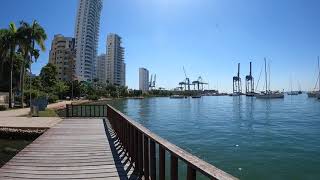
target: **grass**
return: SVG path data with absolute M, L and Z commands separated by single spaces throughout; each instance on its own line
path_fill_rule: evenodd
M 39 117 L 58 117 L 58 114 L 54 111 L 56 110 L 49 109 L 44 110 L 46 111 L 39 111 Z

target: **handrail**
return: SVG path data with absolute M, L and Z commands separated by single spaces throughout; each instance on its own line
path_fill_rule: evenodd
M 156 171 L 155 144 L 159 144 L 159 180 L 165 180 L 165 151 L 167 151 L 171 154 L 170 172 L 172 180 L 178 180 L 178 159 L 183 160 L 187 165 L 187 180 L 195 180 L 197 171 L 210 178 L 216 180 L 238 180 L 238 179 L 225 172 L 189 153 L 155 134 L 135 121 L 125 115 L 111 106 L 107 104 L 107 117 L 125 149 L 127 150 L 129 155 L 132 159 L 140 173 L 144 175 L 146 179 L 156 179 Z
M 86 105 L 82 104 L 75 105 L 73 104 L 67 104 L 66 107 L 66 117 L 106 117 L 106 109 L 107 105 L 99 104 Z

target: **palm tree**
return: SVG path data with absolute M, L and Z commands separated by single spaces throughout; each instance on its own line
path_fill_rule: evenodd
M 31 71 L 31 64 L 33 63 L 32 58 L 34 57 L 36 62 L 39 56 L 39 50 L 35 48 L 35 45 L 38 45 L 40 48 L 40 50 L 45 51 L 45 47 L 44 42 L 47 38 L 47 36 L 44 29 L 37 21 L 33 21 L 32 25 L 22 21 L 20 24 L 20 28 L 18 29 L 18 33 L 20 37 L 20 45 L 24 59 L 24 63 L 21 67 L 20 85 L 21 91 L 21 99 L 22 107 L 24 107 L 24 82 L 26 70 L 26 66 L 27 68 L 28 66 Z
M 8 29 L 1 29 L 0 32 L 0 54 L 2 58 L 8 60 L 10 64 L 9 69 L 10 69 L 9 84 L 9 108 L 12 108 L 13 80 L 13 67 L 14 55 L 15 55 L 18 43 L 17 29 L 14 23 L 10 23 Z

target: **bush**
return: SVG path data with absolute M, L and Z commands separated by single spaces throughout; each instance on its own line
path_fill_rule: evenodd
M 99 96 L 97 95 L 89 95 L 87 98 L 90 100 L 96 101 L 99 100 Z
M 41 98 L 45 97 L 45 98 L 47 97 L 46 93 L 43 92 L 38 90 L 31 90 L 31 98 L 34 99 Z M 25 103 L 30 104 L 30 90 L 26 90 L 24 94 L 25 102 Z
M 8 109 L 7 105 L 0 105 L 0 111 L 4 111 Z
M 49 94 L 48 97 L 48 102 L 50 103 L 54 103 L 58 101 L 59 99 L 59 97 L 58 96 L 53 94 Z

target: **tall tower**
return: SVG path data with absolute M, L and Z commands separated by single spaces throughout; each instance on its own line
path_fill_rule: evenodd
M 139 68 L 139 90 L 140 90 L 144 92 L 148 91 L 149 89 L 149 71 L 145 68 Z
M 99 36 L 100 18 L 103 3 L 102 0 L 78 0 L 78 7 L 76 20 L 75 33 L 76 62 L 75 64 L 76 66 L 75 70 L 77 79 L 81 81 L 87 81 L 91 82 L 95 77 L 95 63 L 97 55 L 98 40 Z
M 106 59 L 107 61 L 106 54 L 102 54 L 98 56 L 97 57 L 97 63 L 96 61 L 97 65 L 96 70 L 97 74 L 97 78 L 99 82 L 99 84 L 104 85 L 106 85 L 107 79 L 107 66 Z
M 125 86 L 126 84 L 126 78 L 125 80 L 126 74 L 126 65 L 124 62 L 124 49 L 121 45 L 121 38 L 119 35 L 115 34 L 109 34 L 107 40 L 107 82 L 112 85 L 119 86 Z

